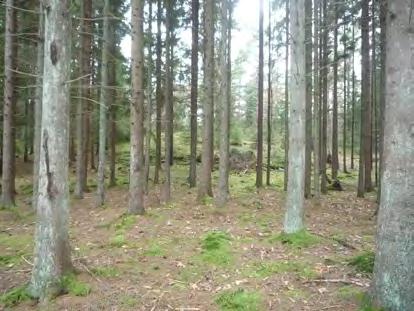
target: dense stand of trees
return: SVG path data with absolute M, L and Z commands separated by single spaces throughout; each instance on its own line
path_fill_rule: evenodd
M 358 170 L 357 197 L 379 188 L 378 243 L 373 295 L 378 303 L 392 310 L 413 310 L 413 207 L 414 197 L 413 134 L 414 106 L 412 52 L 411 2 L 407 0 L 379 1 L 286 0 L 268 3 L 268 28 L 264 27 L 265 12 L 264 1 L 260 0 L 258 36 L 258 66 L 256 83 L 243 101 L 238 100 L 237 77 L 238 59 L 232 61 L 233 10 L 238 1 L 86 0 L 72 6 L 70 0 L 22 1 L 7 0 L 1 5 L 4 59 L 2 64 L 4 92 L 2 110 L 2 206 L 9 207 L 15 205 L 16 156 L 23 154 L 23 161 L 33 160 L 33 205 L 38 215 L 34 264 L 31 283 L 31 295 L 44 299 L 59 293 L 59 279 L 72 268 L 68 232 L 70 166 L 75 169 L 74 197 L 83 199 L 96 163 L 96 206 L 105 205 L 106 180 L 115 186 L 117 169 L 116 148 L 120 135 L 119 120 L 129 118 L 126 134 L 130 149 L 129 170 L 129 214 L 145 213 L 145 196 L 149 191 L 149 184 L 159 185 L 161 202 L 167 203 L 173 198 L 174 130 L 182 123 L 189 132 L 188 182 L 190 187 L 198 186 L 199 202 L 214 196 L 213 171 L 218 157 L 217 206 L 224 207 L 230 198 L 229 184 L 232 132 L 244 118 L 249 129 L 255 132 L 256 164 L 256 188 L 263 188 L 263 169 L 266 168 L 266 185 L 271 186 L 273 168 L 280 165 L 284 170 L 284 187 L 287 192 L 284 231 L 289 234 L 304 230 L 304 199 L 318 199 L 332 189 L 341 190 L 340 176 Z M 129 8 L 131 12 L 131 63 L 122 56 L 119 43 L 130 27 L 122 21 Z M 187 52 L 179 43 L 179 32 L 191 27 L 191 44 Z M 274 73 L 275 68 L 285 66 L 282 84 Z M 189 64 L 176 53 L 191 55 Z M 282 148 L 273 148 L 276 137 L 280 138 Z M 267 150 L 265 162 L 263 138 L 267 134 Z M 23 152 L 15 146 L 21 139 L 24 144 Z M 271 160 L 275 153 L 280 154 L 281 162 Z M 202 59 L 202 80 L 199 71 L 199 55 Z M 265 90 L 265 66 L 268 82 Z M 267 108 L 263 103 L 267 91 Z M 201 138 L 201 154 L 197 153 Z M 267 125 L 264 130 L 265 108 Z M 180 106 L 179 96 L 184 99 Z

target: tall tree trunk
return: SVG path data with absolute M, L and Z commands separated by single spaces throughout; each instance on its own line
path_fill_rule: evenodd
M 311 164 L 312 142 L 312 0 L 305 0 L 305 29 L 306 69 L 306 136 L 305 168 L 305 198 L 310 198 L 311 194 Z
M 81 5 L 81 17 L 82 15 L 81 26 L 82 32 L 81 36 L 80 59 L 80 75 L 84 78 L 80 80 L 79 87 L 79 96 L 76 119 L 76 140 L 77 144 L 76 153 L 76 181 L 74 193 L 75 197 L 82 199 L 87 187 L 87 149 L 85 131 L 85 122 L 87 121 L 87 117 L 85 113 L 86 108 L 89 104 L 88 100 L 90 96 L 91 68 L 92 38 L 92 24 L 91 20 L 92 12 L 92 0 L 84 0 Z
M 272 68 L 273 70 L 272 59 L 272 13 L 271 0 L 267 3 L 269 4 L 268 15 L 268 79 L 267 102 L 267 148 L 266 183 L 267 186 L 270 186 L 271 160 L 271 154 L 272 132 Z
M 152 53 L 153 41 L 152 27 L 153 11 L 152 1 L 149 1 L 148 6 L 149 6 L 148 13 L 148 34 L 149 39 L 148 46 L 148 50 L 147 81 L 147 104 L 145 132 L 145 153 L 144 158 L 145 166 L 144 170 L 145 176 L 145 182 L 144 191 L 147 195 L 149 186 L 149 179 L 151 156 L 151 148 L 152 116 L 152 95 L 153 91 L 152 87 L 153 67 L 153 57 Z
M 384 131 L 382 188 L 378 220 L 377 247 L 374 269 L 373 295 L 380 306 L 392 311 L 403 310 L 414 310 L 414 246 L 413 226 L 414 222 L 414 160 L 414 140 L 413 133 L 414 108 L 413 104 L 414 96 L 413 86 L 414 82 L 414 69 L 412 65 L 412 47 L 414 43 L 414 37 L 408 30 L 411 14 L 409 9 L 412 4 L 409 0 L 388 1 L 389 17 L 387 21 L 387 49 L 386 70 L 387 76 L 385 97 L 385 116 Z
M 99 148 L 98 155 L 99 159 L 98 163 L 97 186 L 97 206 L 102 206 L 105 201 L 105 175 L 106 153 L 107 120 L 107 111 L 109 106 L 108 97 L 109 76 L 110 32 L 110 5 L 109 0 L 105 0 L 104 9 L 103 35 L 102 52 L 101 75 L 101 91 L 100 96 L 99 119 Z
M 333 72 L 333 97 L 332 132 L 332 178 L 333 180 L 337 179 L 339 165 L 338 152 L 338 65 L 339 61 L 338 52 L 338 25 L 337 27 L 338 19 L 338 5 L 336 1 L 333 5 L 334 7 L 334 49 Z
M 328 105 L 328 43 L 329 37 L 328 24 L 329 26 L 328 19 L 327 0 L 323 0 L 323 34 L 322 59 L 323 57 L 322 66 L 322 98 L 321 121 L 321 186 L 321 192 L 326 195 L 327 192 L 327 139 Z
M 16 13 L 13 0 L 7 0 L 6 3 L 5 38 L 4 47 L 4 93 L 3 116 L 3 131 L 2 186 L 2 205 L 6 207 L 13 206 L 15 203 L 15 180 L 14 171 L 15 161 L 14 120 L 14 113 L 16 101 L 15 86 L 15 77 L 14 70 L 16 70 L 16 41 L 15 37 L 16 27 Z
M 258 98 L 257 121 L 257 151 L 256 174 L 256 187 L 260 189 L 263 185 L 263 100 L 264 78 L 264 22 L 263 24 L 264 19 L 263 0 L 259 0 L 260 5 L 259 14 L 259 63 L 258 90 Z
M 220 23 L 221 27 L 220 48 L 219 70 L 220 70 L 220 118 L 220 151 L 219 174 L 219 183 L 217 201 L 217 205 L 221 207 L 225 205 L 227 202 L 229 194 L 229 186 L 228 182 L 229 176 L 229 151 L 230 115 L 229 86 L 227 85 L 229 81 L 228 76 L 230 73 L 228 70 L 229 56 L 228 43 L 231 39 L 228 32 L 230 21 L 228 16 L 229 12 L 229 5 L 228 0 L 221 0 Z
M 34 145 L 33 168 L 33 187 L 32 206 L 36 208 L 37 197 L 39 184 L 39 172 L 40 150 L 41 146 L 40 142 L 41 138 L 42 107 L 43 85 L 42 87 L 43 79 L 44 49 L 44 23 L 43 4 L 40 0 L 39 5 L 38 37 L 37 52 L 37 58 L 36 71 L 37 75 L 36 80 L 35 101 L 34 124 Z
M 29 150 L 29 144 L 30 146 L 29 137 L 29 133 L 31 130 L 29 129 L 30 125 L 29 106 L 31 104 L 30 99 L 25 99 L 24 102 L 24 118 L 25 122 L 23 132 L 24 147 L 23 160 L 26 164 L 28 162 Z
M 155 160 L 154 181 L 155 185 L 159 183 L 159 176 L 161 168 L 161 143 L 162 121 L 162 79 L 161 75 L 162 53 L 162 43 L 161 38 L 162 32 L 161 28 L 163 8 L 162 5 L 162 0 L 157 0 L 157 31 L 156 54 L 156 112 L 156 143 Z
M 108 136 L 109 144 L 109 167 L 110 169 L 109 186 L 112 187 L 116 185 L 116 146 L 117 138 L 116 131 L 117 133 L 116 122 L 117 103 L 116 78 L 116 61 L 115 57 L 116 49 L 116 32 L 115 25 L 111 21 L 109 29 L 109 48 L 111 57 L 109 58 L 108 67 L 108 83 L 109 87 L 108 92 L 109 100 L 110 104 L 109 109 L 109 138 Z M 111 12 L 116 7 L 112 4 L 111 7 Z
M 143 130 L 144 116 L 144 94 L 143 89 L 144 85 L 143 81 L 144 69 L 144 55 L 143 51 L 144 41 L 143 23 L 144 7 L 144 0 L 131 0 L 132 14 L 131 20 L 132 22 L 132 40 L 131 53 L 132 57 L 131 61 L 132 75 L 132 97 L 130 109 L 131 113 L 131 132 L 130 155 L 130 174 L 129 197 L 129 213 L 134 214 L 142 214 L 145 212 L 144 205 L 144 190 L 145 176 L 143 170 L 143 162 L 144 134 Z
M 354 144 L 355 138 L 355 110 L 356 96 L 355 89 L 356 85 L 355 62 L 355 48 L 356 44 L 355 39 L 355 26 L 353 18 L 352 20 L 352 42 L 353 46 L 352 53 L 352 98 L 351 105 L 352 103 L 351 110 L 351 168 L 353 171 L 355 167 L 354 162 L 354 148 L 355 142 Z
M 164 122 L 165 130 L 164 134 L 165 144 L 164 179 L 163 183 L 162 200 L 164 203 L 168 203 L 171 198 L 171 170 L 170 168 L 172 160 L 172 155 L 171 151 L 172 145 L 173 119 L 172 110 L 173 100 L 171 95 L 172 87 L 172 74 L 171 45 L 172 17 L 174 5 L 173 0 L 165 0 L 166 14 L 165 25 L 166 31 L 165 48 L 166 52 L 165 61 L 165 101 L 164 106 L 165 110 L 164 115 L 165 117 Z
M 71 45 L 70 0 L 51 0 L 44 9 L 45 19 L 45 38 L 44 69 L 45 75 L 43 81 L 43 100 L 42 125 L 39 174 L 39 188 L 37 202 L 37 220 L 35 239 L 35 253 L 31 280 L 30 291 L 33 296 L 44 300 L 61 293 L 61 277 L 72 269 L 69 242 L 68 226 L 69 214 L 69 174 L 68 170 L 69 138 L 70 128 L 69 124 L 70 98 L 69 92 L 70 64 L 71 57 L 70 50 Z
M 289 22 L 290 14 L 290 3 L 289 5 L 290 0 L 286 0 L 286 14 L 285 18 L 286 26 L 285 51 L 285 101 L 284 110 L 285 108 L 284 115 L 284 128 L 285 132 L 284 139 L 284 149 L 285 153 L 284 166 L 284 191 L 287 191 L 288 181 L 288 169 L 289 161 L 288 157 L 289 143 L 289 46 L 290 38 L 289 40 L 290 33 L 289 28 L 290 20 Z
M 213 166 L 213 142 L 214 120 L 214 37 L 214 1 L 204 1 L 204 29 L 205 33 L 204 38 L 204 87 L 203 106 L 204 110 L 203 127 L 202 162 L 202 169 L 200 173 L 200 177 L 198 189 L 198 199 L 201 200 L 207 196 L 213 196 L 211 181 L 211 174 Z
M 371 123 L 371 101 L 370 60 L 369 25 L 369 0 L 363 0 L 362 3 L 361 30 L 361 39 L 362 41 L 361 48 L 361 123 L 360 158 L 359 163 L 358 194 L 357 192 L 358 197 L 363 197 L 365 192 L 372 190 L 371 171 L 372 146 Z
M 375 186 L 379 185 L 378 184 L 378 127 L 377 100 L 376 69 L 376 33 L 376 5 L 375 1 L 372 1 L 371 6 L 371 19 L 372 23 L 371 28 L 372 53 L 371 70 L 371 81 L 372 85 L 371 90 L 371 103 L 373 115 L 373 120 L 371 128 L 372 138 L 371 142 L 372 142 L 374 157 L 374 166 Z
M 291 37 L 292 43 L 291 78 L 290 82 L 291 90 L 290 94 L 289 145 L 289 175 L 286 205 L 286 211 L 284 223 L 284 231 L 287 233 L 296 233 L 304 228 L 303 220 L 304 216 L 304 196 L 305 158 L 306 146 L 305 142 L 306 120 L 306 55 L 305 32 L 305 11 L 302 9 L 305 5 L 305 0 L 291 0 L 291 20 L 290 24 L 292 35 Z
M 320 57 L 319 59 L 320 51 L 320 21 L 319 17 L 321 9 L 320 0 L 314 0 L 314 41 L 314 102 L 313 121 L 314 125 L 313 132 L 313 149 L 314 157 L 313 161 L 314 169 L 313 178 L 314 194 L 316 199 L 319 199 L 320 195 L 320 147 L 319 149 L 320 141 L 320 124 L 319 120 L 320 108 L 320 92 L 321 88 L 320 77 Z
M 347 151 L 346 153 L 347 145 L 347 100 L 348 102 L 347 91 L 348 93 L 347 86 L 348 75 L 347 66 L 347 57 L 346 52 L 347 48 L 346 27 L 345 23 L 344 25 L 343 30 L 344 35 L 343 36 L 344 57 L 343 70 L 343 93 L 344 91 L 343 98 L 343 152 L 343 169 L 344 173 L 347 173 L 347 164 L 346 157 Z
M 197 101 L 198 103 L 198 52 L 199 46 L 198 42 L 199 38 L 199 0 L 192 0 L 192 14 L 192 30 L 191 73 L 191 111 L 190 124 L 191 132 L 190 155 L 190 160 L 189 183 L 190 187 L 195 187 L 197 178 L 196 174 L 197 158 L 197 136 L 198 124 L 197 120 L 198 116 L 197 112 L 198 108 Z

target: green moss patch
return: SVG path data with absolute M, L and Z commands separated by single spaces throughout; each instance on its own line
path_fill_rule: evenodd
M 91 287 L 89 284 L 79 281 L 74 274 L 69 274 L 64 276 L 63 276 L 61 280 L 61 284 L 62 288 L 70 294 L 76 296 L 87 296 L 91 291 Z
M 242 289 L 239 289 L 235 291 L 227 291 L 220 294 L 215 301 L 221 311 L 254 311 L 263 310 L 263 304 L 261 295 L 257 292 L 252 292 L 246 291 Z
M 221 266 L 229 264 L 232 262 L 233 258 L 230 250 L 231 246 L 230 244 L 231 238 L 227 233 L 220 231 L 212 231 L 204 236 L 201 242 L 202 251 L 201 256 L 202 261 L 212 264 Z
M 363 273 L 372 274 L 373 272 L 374 267 L 375 255 L 372 251 L 367 251 L 350 259 L 348 262 L 349 265 L 354 267 L 357 271 Z
M 18 287 L 12 289 L 0 296 L 0 303 L 4 305 L 6 307 L 11 307 L 16 305 L 20 303 L 31 299 L 31 297 L 27 289 L 26 285 Z
M 281 242 L 281 243 L 297 249 L 307 248 L 321 242 L 320 238 L 310 233 L 305 230 L 298 231 L 300 232 L 290 234 L 284 233 L 274 236 L 269 239 L 269 242 L 273 243 L 276 242 Z
M 262 278 L 269 277 L 276 274 L 285 273 L 294 273 L 300 277 L 308 279 L 316 277 L 316 272 L 307 264 L 296 261 L 274 261 L 270 262 L 262 262 L 253 264 L 252 268 L 247 274 L 251 277 L 257 277 Z

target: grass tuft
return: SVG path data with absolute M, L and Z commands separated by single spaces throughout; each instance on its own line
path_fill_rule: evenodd
M 201 259 L 205 262 L 221 266 L 225 265 L 230 264 L 232 260 L 232 256 L 230 250 L 230 245 L 231 237 L 227 233 L 219 231 L 214 231 L 205 235 L 201 242 L 202 250 Z
M 290 234 L 284 233 L 274 236 L 269 239 L 269 242 L 273 243 L 276 242 L 280 242 L 283 244 L 285 244 L 298 249 L 306 248 L 319 243 L 320 242 L 320 238 L 310 233 L 305 230 L 298 231 L 300 232 Z
M 354 267 L 357 271 L 363 273 L 372 274 L 373 272 L 374 266 L 375 256 L 374 252 L 370 251 L 367 251 L 350 259 L 348 263 L 349 265 Z
M 12 307 L 20 303 L 31 299 L 31 297 L 29 293 L 28 294 L 27 286 L 25 285 L 23 286 L 17 287 L 12 289 L 0 296 L 0 303 L 4 305 L 6 307 Z
M 106 266 L 104 267 L 98 267 L 94 268 L 91 270 L 94 275 L 106 278 L 118 277 L 120 274 L 119 270 L 117 268 L 113 267 Z
M 135 225 L 136 221 L 136 217 L 135 215 L 131 215 L 123 214 L 119 219 L 114 225 L 114 227 L 117 231 L 120 230 L 128 230 L 132 228 Z
M 154 257 L 160 257 L 165 256 L 165 251 L 161 246 L 161 245 L 157 243 L 153 243 L 144 251 L 144 255 Z
M 125 235 L 121 233 L 117 233 L 110 241 L 110 245 L 114 247 L 121 247 L 125 245 L 126 243 Z
M 82 282 L 77 280 L 76 276 L 73 274 L 70 274 L 63 276 L 61 281 L 62 287 L 62 288 L 70 294 L 74 295 L 75 296 L 82 296 L 82 297 L 86 296 L 91 292 L 91 288 L 89 284 Z
M 222 311 L 255 311 L 262 310 L 262 298 L 258 292 L 248 292 L 242 289 L 238 289 L 238 290 L 230 292 L 229 291 L 221 293 L 215 301 L 216 303 Z

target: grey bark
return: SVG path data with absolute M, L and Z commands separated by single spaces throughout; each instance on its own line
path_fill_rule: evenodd
M 15 184 L 14 167 L 15 163 L 14 132 L 14 113 L 16 102 L 16 96 L 14 88 L 15 82 L 15 75 L 13 71 L 16 69 L 16 41 L 15 37 L 16 29 L 16 13 L 13 0 L 6 0 L 6 7 L 5 35 L 4 50 L 4 92 L 3 115 L 3 136 L 2 169 L 2 195 L 1 199 L 3 207 L 15 206 Z
M 336 1 L 333 5 L 334 13 L 334 39 L 334 49 L 333 72 L 333 101 L 332 124 L 332 178 L 333 180 L 337 179 L 338 171 L 339 167 L 338 150 L 338 66 L 339 62 L 338 51 L 338 5 Z
M 306 80 L 305 15 L 303 8 L 305 7 L 305 0 L 291 0 L 291 15 L 290 20 L 292 46 L 291 71 L 290 85 L 291 89 L 290 95 L 289 128 L 289 175 L 284 226 L 285 233 L 296 233 L 304 228 L 303 220 L 304 216 L 304 188 L 305 166 L 305 155 L 306 147 L 305 143 L 306 119 Z
M 285 132 L 284 139 L 284 149 L 285 153 L 284 166 L 284 191 L 287 191 L 288 181 L 288 169 L 289 161 L 288 157 L 289 143 L 289 46 L 290 38 L 289 40 L 290 33 L 289 29 L 290 23 L 289 19 L 290 17 L 290 3 L 289 5 L 290 0 L 286 0 L 286 17 L 285 15 L 286 22 L 286 27 L 285 50 L 285 97 L 284 110 L 285 108 L 284 115 L 284 128 Z
M 321 117 L 321 131 L 320 135 L 321 139 L 320 165 L 321 177 L 321 193 L 326 194 L 327 192 L 327 145 L 328 141 L 327 140 L 328 98 L 328 52 L 329 54 L 328 47 L 329 34 L 328 27 L 328 15 L 327 0 L 323 0 L 323 18 L 322 53 L 322 73 L 321 71 L 322 79 L 322 106 L 320 111 Z
M 343 72 L 343 93 L 344 91 L 343 100 L 343 148 L 342 146 L 343 152 L 343 169 L 344 173 L 347 173 L 347 162 L 346 158 L 347 152 L 347 109 L 348 94 L 347 83 L 348 78 L 347 61 L 347 57 L 346 53 L 347 47 L 346 30 L 346 26 L 344 23 L 343 31 L 344 35 L 343 40 L 344 53 Z
M 144 143 L 143 122 L 144 124 L 144 94 L 143 90 L 144 60 L 143 49 L 144 43 L 143 22 L 144 0 L 131 0 L 132 14 L 132 42 L 131 53 L 132 57 L 131 61 L 132 75 L 132 97 L 130 109 L 131 111 L 131 129 L 130 158 L 130 174 L 129 197 L 129 213 L 134 214 L 142 214 L 145 212 L 144 205 L 144 193 L 145 177 L 143 163 L 144 157 L 143 153 Z
M 272 140 L 272 72 L 273 66 L 272 61 L 273 63 L 272 56 L 272 32 L 273 34 L 272 25 L 272 15 L 271 0 L 269 0 L 268 25 L 268 79 L 267 102 L 267 147 L 266 184 L 268 186 L 270 186 L 271 164 L 271 152 L 272 148 L 271 144 Z
M 51 0 L 44 6 L 45 22 L 45 38 L 44 71 L 48 73 L 43 78 L 43 98 L 42 125 L 39 176 L 39 188 L 37 202 L 37 215 L 34 258 L 30 289 L 32 295 L 43 300 L 53 297 L 61 292 L 61 277 L 72 269 L 70 253 L 68 228 L 69 210 L 69 176 L 68 172 L 69 138 L 69 111 L 70 101 L 68 81 L 70 77 L 71 42 L 70 1 L 66 0 Z
M 97 184 L 97 197 L 96 206 L 103 206 L 105 202 L 105 175 L 106 153 L 107 123 L 107 113 L 109 105 L 109 88 L 108 90 L 109 82 L 109 74 L 110 40 L 110 5 L 109 0 L 105 0 L 104 9 L 103 35 L 102 52 L 101 75 L 101 88 L 100 95 L 99 118 L 99 140 L 98 161 Z
M 117 129 L 116 124 L 117 106 L 116 75 L 116 62 L 115 58 L 116 48 L 116 32 L 115 25 L 111 21 L 109 29 L 109 39 L 108 43 L 109 47 L 110 55 L 108 62 L 108 83 L 109 87 L 108 91 L 109 103 L 109 135 L 108 139 L 109 143 L 109 167 L 110 171 L 109 182 L 109 186 L 112 187 L 116 185 L 116 155 Z M 111 5 L 111 12 L 114 7 L 115 6 Z
M 319 57 L 320 51 L 320 21 L 319 17 L 320 13 L 320 0 L 314 0 L 314 41 L 314 102 L 313 121 L 314 125 L 313 130 L 313 156 L 314 154 L 313 163 L 314 168 L 313 173 L 313 180 L 314 194 L 316 199 L 319 199 L 320 195 L 320 147 L 319 149 L 320 141 L 320 124 L 319 120 L 320 108 L 320 92 L 321 88 L 320 79 L 320 61 Z
M 156 54 L 156 139 L 155 146 L 156 144 L 155 158 L 154 179 L 154 183 L 157 184 L 159 183 L 159 175 L 161 168 L 161 143 L 162 121 L 162 79 L 161 75 L 162 53 L 161 28 L 163 7 L 162 9 L 162 0 L 157 0 L 157 31 Z
M 259 0 L 260 5 L 259 14 L 259 64 L 258 73 L 259 71 L 258 80 L 258 98 L 257 121 L 257 151 L 256 174 L 256 187 L 260 189 L 263 185 L 263 102 L 264 80 L 264 22 L 263 0 Z
M 199 0 L 192 0 L 192 31 L 191 74 L 191 111 L 190 124 L 191 132 L 190 155 L 190 160 L 189 183 L 190 187 L 196 187 L 197 171 L 196 167 L 197 165 L 197 136 L 198 124 L 197 120 L 198 116 L 197 109 L 198 111 L 198 65 L 199 33 Z
M 411 14 L 409 9 L 411 4 L 411 0 L 396 0 L 388 2 L 387 31 L 386 82 L 384 120 L 383 169 L 380 206 L 378 218 L 376 255 L 374 268 L 373 289 L 374 297 L 380 306 L 391 311 L 414 310 L 414 232 L 413 228 L 414 220 L 414 121 L 414 92 L 412 87 L 414 83 L 414 73 L 412 48 L 414 44 L 414 37 L 410 23 Z
M 204 66 L 204 85 L 203 108 L 204 117 L 203 118 L 203 132 L 202 155 L 202 168 L 201 168 L 198 186 L 198 199 L 201 200 L 207 196 L 213 196 L 212 189 L 212 185 L 211 174 L 213 166 L 213 142 L 214 120 L 214 55 L 214 1 L 205 1 L 204 4 Z

